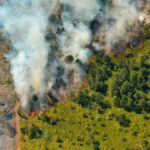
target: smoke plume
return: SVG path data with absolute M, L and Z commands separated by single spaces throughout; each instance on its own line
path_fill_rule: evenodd
M 32 97 L 36 95 L 39 102 L 41 102 L 47 92 L 58 99 L 62 99 L 72 91 L 76 89 L 80 86 L 82 80 L 85 78 L 86 74 L 85 64 L 87 63 L 88 59 L 93 53 L 93 51 L 105 50 L 107 53 L 114 49 L 124 49 L 124 48 L 142 21 L 147 17 L 143 7 L 149 5 L 149 0 L 142 1 L 138 0 L 84 0 L 80 1 L 76 0 L 3 0 L 0 4 L 0 23 L 3 28 L 5 34 L 11 41 L 12 46 L 7 57 L 11 64 L 11 71 L 16 91 L 20 97 L 22 106 L 26 107 Z M 118 45 L 121 40 L 123 44 Z M 134 29 L 131 27 L 134 23 Z

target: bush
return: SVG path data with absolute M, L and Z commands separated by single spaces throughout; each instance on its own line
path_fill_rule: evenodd
M 63 141 L 59 136 L 56 141 L 59 143 L 63 143 Z
M 45 115 L 43 115 L 39 117 L 39 120 L 43 120 L 42 121 L 54 126 L 55 125 L 59 122 L 57 121 L 59 120 L 53 119 Z
M 80 105 L 84 107 L 90 108 L 92 106 L 92 102 L 91 98 L 88 94 L 88 91 L 83 91 L 79 92 L 78 96 L 73 100 L 78 103 Z
M 94 147 L 94 150 L 100 150 L 100 142 L 96 140 L 92 140 L 94 141 L 92 142 Z
M 32 139 L 37 139 L 42 137 L 43 133 L 43 131 L 37 126 L 33 124 L 32 125 L 32 126 L 30 130 L 30 133 L 29 138 Z
M 28 135 L 28 129 L 26 128 L 21 128 L 21 131 L 23 135 Z
M 120 114 L 122 115 L 117 116 L 116 119 L 119 123 L 121 126 L 125 127 L 129 127 L 131 122 L 129 119 L 128 120 L 125 114 Z

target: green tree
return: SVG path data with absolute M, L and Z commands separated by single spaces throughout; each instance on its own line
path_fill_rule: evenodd
M 129 127 L 131 122 L 129 119 L 128 120 L 125 114 L 120 114 L 122 115 L 117 116 L 116 119 L 119 123 L 121 126 L 125 127 Z
M 37 126 L 33 124 L 32 125 L 32 126 L 29 133 L 30 133 L 29 138 L 32 139 L 37 139 L 42 137 L 43 133 L 43 131 Z

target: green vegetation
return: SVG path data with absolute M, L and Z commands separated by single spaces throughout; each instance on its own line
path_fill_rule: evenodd
M 32 119 L 28 120 L 24 119 L 21 119 L 21 131 L 22 135 L 21 140 L 21 149 L 24 150 L 41 150 L 62 150 L 60 149 L 67 150 L 97 150 L 102 149 L 100 150 L 110 149 L 119 150 L 134 149 L 145 150 L 144 148 L 148 147 L 150 143 L 150 125 L 149 127 L 150 119 L 150 114 L 137 114 L 133 112 L 127 112 L 122 109 L 114 107 L 115 108 L 109 108 L 102 114 L 99 113 L 99 107 L 96 105 L 94 109 L 84 108 L 70 101 L 65 101 L 67 102 L 62 102 L 53 107 L 50 111 L 48 115 L 36 116 Z M 32 131 L 34 136 L 34 139 L 32 135 L 30 130 L 33 130 L 33 124 L 36 125 L 36 129 L 34 131 L 38 130 L 42 131 L 42 134 L 36 134 Z M 55 124 L 51 124 L 44 118 L 51 118 L 47 120 L 54 120 L 58 122 Z
M 125 114 L 122 114 L 118 116 L 117 115 L 116 119 L 119 123 L 121 126 L 125 127 L 129 127 L 131 122 L 129 119 L 127 119 Z
M 111 104 L 116 106 L 121 107 L 128 111 L 133 111 L 137 113 L 150 112 L 150 97 L 149 93 L 150 89 L 150 66 L 149 59 L 150 61 L 149 43 L 148 46 L 144 46 L 142 50 L 136 49 L 135 50 L 127 49 L 121 61 L 117 62 L 112 57 L 112 60 L 102 52 L 100 52 L 95 56 L 92 59 L 91 65 L 88 74 L 88 81 L 87 86 L 82 89 L 74 99 L 77 103 L 84 107 L 91 108 L 94 103 L 98 104 L 101 108 L 105 109 L 111 106 L 106 100 L 111 98 Z M 135 52 L 138 51 L 139 53 Z
M 61 102 L 52 107 L 48 114 L 49 115 L 38 115 L 28 120 L 25 117 L 21 119 L 21 149 L 24 150 L 97 150 L 150 150 L 150 77 L 150 40 L 148 37 L 142 44 L 142 48 L 129 49 L 116 55 L 108 56 L 101 52 L 92 57 L 89 64 L 87 81 L 75 96 L 69 101 Z M 147 32 L 149 31 L 149 27 L 147 27 Z
M 112 78 L 112 84 L 110 89 L 111 93 L 111 96 L 114 97 L 115 101 L 115 105 L 118 107 L 122 107 L 128 111 L 135 111 L 136 113 L 149 112 L 150 112 L 149 90 L 150 76 L 150 65 L 147 60 L 150 60 L 149 48 L 147 46 L 147 49 L 141 49 L 145 52 L 147 51 L 146 55 L 142 52 L 139 53 L 139 55 L 129 52 L 125 55 L 125 59 L 120 62 L 116 65 L 118 70 L 114 71 L 114 75 Z

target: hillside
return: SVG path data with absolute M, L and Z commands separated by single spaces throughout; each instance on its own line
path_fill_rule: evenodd
M 50 110 L 44 114 L 32 114 L 30 118 L 28 118 L 21 116 L 20 122 L 21 124 L 21 150 L 55 150 L 59 149 L 68 150 L 131 150 L 150 150 L 150 144 L 150 90 L 150 40 L 149 36 L 150 32 L 150 27 L 147 26 L 146 34 L 140 45 L 134 48 L 128 48 L 122 52 L 115 52 L 108 56 L 101 52 L 98 53 L 90 59 L 88 69 L 88 75 L 87 80 L 76 95 L 72 96 L 69 100 L 55 104 Z

